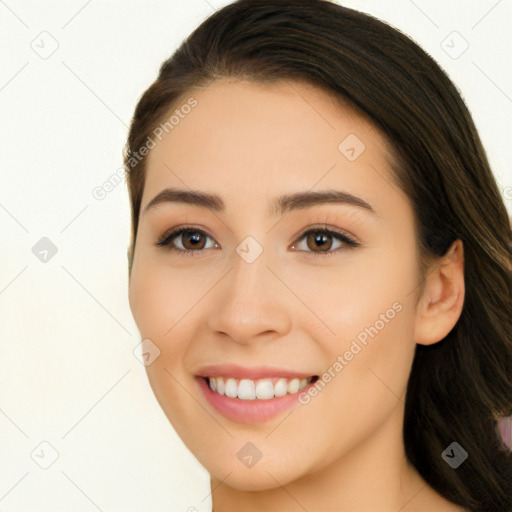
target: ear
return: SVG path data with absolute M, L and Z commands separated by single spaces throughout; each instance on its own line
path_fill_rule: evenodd
M 445 338 L 455 325 L 459 318 L 463 307 L 465 293 L 463 244 L 461 240 L 455 240 L 444 256 L 435 262 L 429 270 L 425 281 L 423 291 L 417 306 L 414 338 L 416 343 L 424 345 L 431 345 Z

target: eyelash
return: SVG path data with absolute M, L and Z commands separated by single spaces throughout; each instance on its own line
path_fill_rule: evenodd
M 167 231 L 160 237 L 156 243 L 157 246 L 163 247 L 167 250 L 180 253 L 186 256 L 198 256 L 205 249 L 189 250 L 180 249 L 171 245 L 171 241 L 175 238 L 185 233 L 198 233 L 210 238 L 208 234 L 202 230 L 191 226 L 180 226 Z M 308 229 L 301 234 L 297 240 L 298 241 L 302 240 L 305 236 L 312 232 L 331 235 L 340 241 L 346 246 L 345 249 L 359 247 L 360 243 L 354 240 L 344 233 L 331 230 L 326 224 Z M 334 255 L 345 248 L 341 247 L 340 248 L 324 252 L 304 251 L 299 252 L 308 252 L 316 256 L 322 257 Z

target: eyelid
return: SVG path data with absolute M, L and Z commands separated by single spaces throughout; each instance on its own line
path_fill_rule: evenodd
M 331 234 L 340 236 L 340 237 L 349 239 L 355 244 L 361 245 L 360 244 L 357 238 L 348 231 L 326 223 L 314 223 L 311 225 L 304 229 L 296 238 L 297 241 L 302 238 L 311 231 L 327 232 Z

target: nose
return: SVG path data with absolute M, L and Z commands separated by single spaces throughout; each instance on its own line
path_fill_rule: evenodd
M 269 268 L 270 262 L 264 251 L 255 261 L 249 263 L 237 255 L 234 259 L 233 266 L 214 290 L 211 297 L 211 305 L 209 309 L 208 328 L 216 335 L 222 335 L 240 344 L 249 344 L 264 340 L 270 341 L 283 337 L 290 331 L 292 323 L 291 312 L 292 303 L 290 293 L 276 275 L 276 270 Z

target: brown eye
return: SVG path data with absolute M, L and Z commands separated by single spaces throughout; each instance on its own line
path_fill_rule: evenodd
M 307 237 L 307 246 L 312 250 L 318 249 L 322 250 L 330 250 L 332 243 L 333 236 L 323 231 L 310 231 Z
M 299 243 L 295 244 L 292 248 L 294 249 L 298 248 L 300 251 L 310 253 L 316 256 L 324 256 L 331 255 L 340 251 L 359 246 L 360 243 L 350 238 L 348 235 L 324 228 L 317 228 L 304 232 L 299 239 Z M 300 247 L 304 242 L 305 248 Z M 333 243 L 338 246 L 333 248 Z
M 165 233 L 157 243 L 158 246 L 164 247 L 170 250 L 181 252 L 185 254 L 199 254 L 204 249 L 211 248 L 206 246 L 208 239 L 213 240 L 206 233 L 201 230 L 192 228 L 177 228 Z M 218 248 L 218 244 L 214 243 L 214 246 Z
M 197 231 L 187 231 L 182 233 L 182 244 L 185 250 L 190 250 L 203 249 L 205 244 L 205 237 L 201 232 Z

